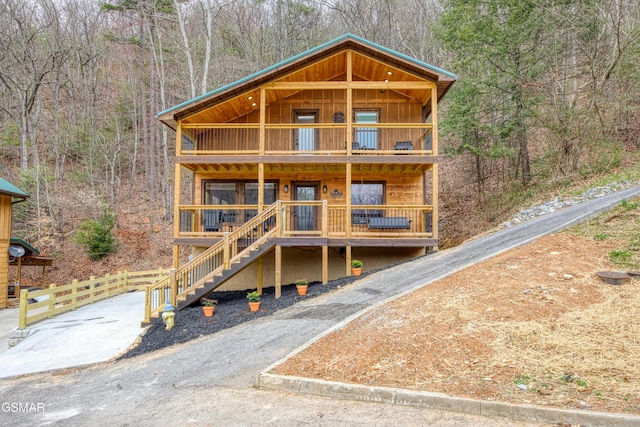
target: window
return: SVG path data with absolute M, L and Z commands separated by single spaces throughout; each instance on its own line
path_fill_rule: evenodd
M 245 204 L 251 204 L 258 205 L 258 183 L 252 182 L 244 183 L 245 193 Z M 269 205 L 275 202 L 277 196 L 276 194 L 277 184 L 273 182 L 265 182 L 264 187 L 264 204 Z M 257 215 L 258 211 L 256 210 L 247 210 L 245 213 L 245 222 Z
M 204 204 L 209 205 L 223 205 L 236 204 L 236 182 L 218 182 L 206 181 L 203 183 L 204 193 Z
M 378 129 L 374 127 L 355 127 L 354 142 L 358 144 L 357 149 L 377 149 Z M 355 122 L 360 123 L 369 124 L 378 123 L 379 114 L 379 110 L 355 110 Z
M 203 181 L 203 198 L 204 204 L 209 205 L 250 204 L 254 205 L 258 204 L 258 182 L 233 182 L 211 181 Z M 277 182 L 265 182 L 264 187 L 264 204 L 269 205 L 275 202 L 277 198 Z
M 258 204 L 258 183 L 245 183 L 245 204 Z M 270 205 L 276 201 L 276 183 L 269 182 L 264 184 L 264 205 Z
M 384 205 L 384 183 L 380 182 L 371 182 L 369 183 L 353 183 L 351 187 L 351 202 L 352 206 L 359 205 Z M 352 224 L 366 224 L 369 217 L 383 217 L 383 211 L 376 209 L 352 209 Z
M 302 151 L 312 151 L 316 149 L 316 140 L 318 139 L 317 128 L 308 128 L 300 128 L 294 129 L 294 149 Z M 315 110 L 294 110 L 294 122 L 302 124 L 311 124 L 318 123 L 319 112 Z

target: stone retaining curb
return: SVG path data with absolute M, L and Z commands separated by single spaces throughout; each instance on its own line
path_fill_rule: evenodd
M 31 329 L 21 329 L 16 327 L 11 331 L 9 332 L 8 339 L 8 347 L 10 348 L 15 346 L 21 342 L 28 337 L 31 333 Z
M 383 387 L 374 387 L 298 377 L 277 375 L 264 372 L 258 375 L 257 386 L 262 388 L 293 393 L 326 397 L 330 398 L 382 403 L 432 409 L 491 417 L 505 418 L 522 421 L 564 425 L 575 425 L 629 427 L 636 427 L 640 425 L 640 417 L 625 414 L 546 408 L 529 405 L 522 405 L 451 397 L 444 394 Z

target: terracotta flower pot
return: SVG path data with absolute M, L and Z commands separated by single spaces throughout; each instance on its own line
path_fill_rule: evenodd
M 299 295 L 303 296 L 307 294 L 308 285 L 296 285 L 297 290 Z
M 351 271 L 353 276 L 360 276 L 361 274 L 362 268 L 352 268 Z
M 257 311 L 259 309 L 260 305 L 260 301 L 256 301 L 258 302 L 249 302 L 250 311 L 253 312 Z
M 212 317 L 214 312 L 215 306 L 203 306 L 203 312 L 205 317 Z

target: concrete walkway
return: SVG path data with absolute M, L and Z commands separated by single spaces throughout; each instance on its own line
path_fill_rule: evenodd
M 6 352 L 9 348 L 8 341 L 10 332 L 17 327 L 18 323 L 19 313 L 19 308 L 7 308 L 0 310 L 0 353 Z
M 18 309 L 8 309 L 0 311 L 0 339 L 5 339 L 1 347 L 6 350 L 0 354 L 0 378 L 4 378 L 34 373 L 88 365 L 107 361 L 127 350 L 143 332 L 140 324 L 144 311 L 144 292 L 131 292 L 104 300 L 29 326 L 29 335 L 15 347 L 7 348 L 7 336 L 17 325 Z

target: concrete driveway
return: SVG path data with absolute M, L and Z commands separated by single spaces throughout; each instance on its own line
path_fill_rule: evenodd
M 342 289 L 296 305 L 267 317 L 190 342 L 154 353 L 113 363 L 101 364 L 79 370 L 68 370 L 2 380 L 0 386 L 4 403 L 31 403 L 33 411 L 11 411 L 12 405 L 0 405 L 0 422 L 6 425 L 46 425 L 58 423 L 67 426 L 118 425 L 279 425 L 350 425 L 521 426 L 537 424 L 368 402 L 358 402 L 288 394 L 253 388 L 260 372 L 315 337 L 334 327 L 356 313 L 413 290 L 477 262 L 588 218 L 614 206 L 622 200 L 640 195 L 640 187 L 634 187 L 544 216 L 466 243 L 461 246 L 370 275 Z M 87 343 L 69 343 L 69 348 Z

